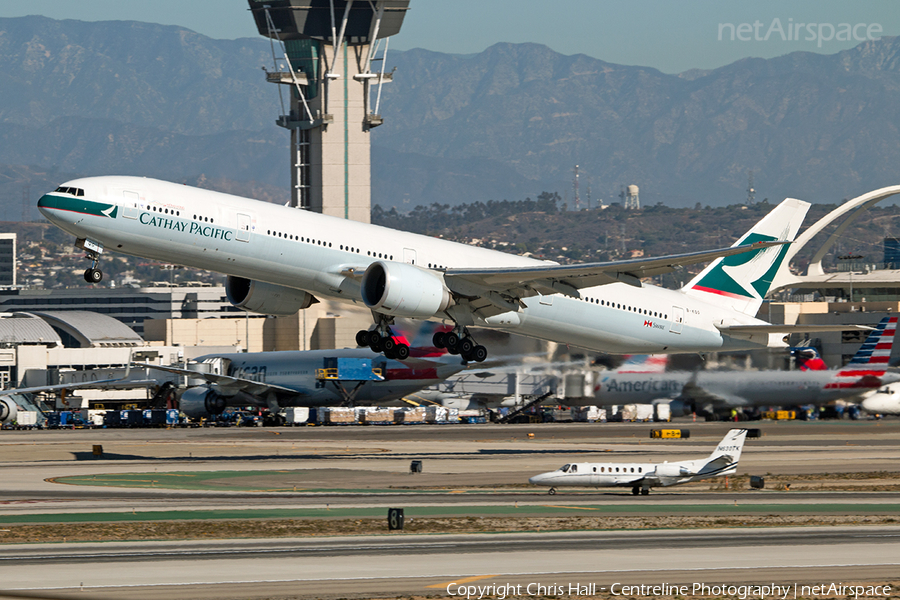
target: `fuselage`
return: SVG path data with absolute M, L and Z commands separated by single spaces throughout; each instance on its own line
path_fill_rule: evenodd
M 528 481 L 533 484 L 554 487 L 632 487 L 638 482 L 647 482 L 655 486 L 666 487 L 723 475 L 736 473 L 737 463 L 725 465 L 711 465 L 709 469 L 703 469 L 710 459 L 695 460 L 669 463 L 573 463 L 565 465 L 557 470 L 533 476 Z
M 885 386 L 866 395 L 859 404 L 867 412 L 871 414 L 890 415 L 900 415 L 900 384 Z
M 75 237 L 103 245 L 104 249 L 302 290 L 317 296 L 363 304 L 358 275 L 375 261 L 406 263 L 440 276 L 446 269 L 525 266 L 547 263 L 529 258 L 215 192 L 151 179 L 131 177 L 96 177 L 69 181 L 59 188 L 70 192 L 52 192 L 41 197 L 39 208 L 46 218 Z M 580 299 L 558 294 L 524 298 L 522 310 L 474 319 L 472 325 L 516 332 L 528 336 L 610 353 L 695 352 L 760 348 L 772 345 L 770 334 L 723 335 L 713 323 L 765 324 L 760 320 L 680 292 L 648 285 L 637 288 L 619 282 L 580 290 Z M 439 313 L 428 318 L 444 318 Z
M 898 375 L 879 369 L 870 371 L 857 370 L 803 371 L 731 371 L 640 373 L 604 373 L 596 386 L 594 400 L 599 406 L 649 403 L 659 399 L 692 398 L 691 388 L 701 389 L 704 396 L 720 397 L 721 405 L 739 408 L 746 407 L 823 404 L 840 399 L 853 399 L 888 382 L 898 380 Z

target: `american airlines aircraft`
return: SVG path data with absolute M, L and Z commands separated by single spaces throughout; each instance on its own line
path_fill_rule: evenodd
M 453 321 L 453 331 L 435 334 L 434 344 L 467 360 L 484 361 L 488 351 L 473 340 L 469 327 L 486 327 L 609 353 L 668 353 L 718 351 L 783 346 L 781 336 L 787 332 L 819 330 L 823 327 L 773 326 L 754 317 L 777 270 L 809 207 L 809 203 L 787 198 L 730 248 L 662 257 L 602 263 L 561 265 L 182 185 L 138 177 L 90 177 L 67 182 L 38 200 L 39 211 L 51 222 L 73 235 L 92 261 L 84 277 L 95 284 L 103 279 L 97 263 L 106 250 L 224 273 L 229 300 L 242 309 L 270 315 L 290 315 L 325 296 L 364 305 L 372 310 L 375 328 L 358 332 L 357 343 L 404 360 L 409 346 L 393 342 L 391 328 L 394 317 Z M 669 272 L 680 266 L 712 260 L 712 264 L 679 291 L 643 284 L 642 278 Z
M 648 495 L 651 487 L 666 487 L 724 475 L 735 474 L 748 429 L 731 429 L 708 458 L 677 462 L 649 463 L 573 463 L 565 465 L 558 470 L 537 475 L 530 478 L 529 482 L 536 485 L 550 486 L 549 493 L 555 495 L 557 487 L 567 486 L 614 487 L 631 487 L 633 495 Z
M 657 400 L 670 399 L 671 416 L 682 416 L 694 413 L 711 415 L 749 407 L 797 405 L 823 405 L 840 399 L 853 400 L 888 383 L 900 381 L 900 373 L 887 370 L 896 332 L 898 317 L 885 317 L 871 333 L 848 364 L 836 370 L 750 371 L 713 371 L 681 372 L 641 371 L 626 365 L 616 371 L 603 372 L 595 388 L 595 397 L 588 402 L 600 406 L 650 403 Z

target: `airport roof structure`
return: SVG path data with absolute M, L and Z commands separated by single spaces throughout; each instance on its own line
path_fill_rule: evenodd
M 61 337 L 43 318 L 27 313 L 0 313 L 0 344 L 6 346 L 22 344 L 43 344 L 49 346 L 64 346 Z
M 66 347 L 92 348 L 97 347 L 123 347 L 144 346 L 144 340 L 129 327 L 120 321 L 109 316 L 88 311 L 76 311 L 51 311 L 28 313 L 13 313 L 17 314 L 33 314 L 45 321 L 52 329 L 60 333 L 58 337 Z

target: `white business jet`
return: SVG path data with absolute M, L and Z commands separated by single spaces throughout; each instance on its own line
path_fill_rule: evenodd
M 358 332 L 356 341 L 392 358 L 406 359 L 409 348 L 395 340 L 390 327 L 395 317 L 451 320 L 455 329 L 435 335 L 434 344 L 467 360 L 484 361 L 488 351 L 473 340 L 468 327 L 486 327 L 609 353 L 669 353 L 737 350 L 781 346 L 784 333 L 811 330 L 804 326 L 774 326 L 754 318 L 777 270 L 809 207 L 809 203 L 787 198 L 730 248 L 662 257 L 600 263 L 561 265 L 240 197 L 147 178 L 129 177 L 92 177 L 70 181 L 43 196 L 38 203 L 41 213 L 51 222 L 73 235 L 92 261 L 84 279 L 96 283 L 103 279 L 97 263 L 105 250 L 225 273 L 228 299 L 241 309 L 271 315 L 290 315 L 325 297 L 363 304 L 372 310 L 376 327 Z M 642 278 L 669 272 L 682 265 L 715 261 L 683 288 L 674 291 L 642 283 Z
M 651 487 L 666 487 L 719 476 L 735 474 L 748 429 L 731 429 L 708 458 L 677 462 L 649 463 L 575 463 L 567 464 L 555 471 L 540 474 L 530 478 L 529 482 L 536 485 L 550 486 L 549 493 L 555 495 L 557 487 L 565 486 L 616 487 L 631 487 L 633 495 L 648 495 Z

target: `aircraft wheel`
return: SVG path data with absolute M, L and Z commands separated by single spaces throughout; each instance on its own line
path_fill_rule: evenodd
M 372 330 L 368 332 L 367 344 L 372 350 L 372 351 L 377 353 L 382 351 L 382 338 L 380 334 L 377 330 Z
M 649 495 L 650 490 L 648 489 L 650 488 L 642 488 L 641 491 L 641 495 Z
M 451 331 L 444 334 L 443 342 L 447 350 L 452 354 L 456 354 L 459 352 L 457 347 L 460 341 L 459 337 L 456 333 Z
M 636 486 L 632 488 L 632 493 L 633 495 L 637 495 L 639 494 L 641 490 L 640 487 Z
M 471 362 L 474 361 L 474 357 L 471 352 L 464 352 L 460 351 L 459 353 L 462 358 L 467 362 Z
M 383 353 L 384 357 L 390 359 L 396 359 L 397 357 L 396 349 L 394 349 L 389 351 L 384 349 Z
M 555 495 L 556 493 L 556 488 L 552 487 L 548 490 L 548 494 L 551 495 Z
M 433 344 L 437 348 L 442 349 L 446 348 L 445 343 L 445 333 L 440 331 L 434 333 L 432 340 Z
M 470 356 L 475 346 L 475 345 L 471 338 L 465 337 L 458 341 L 457 347 L 461 355 L 466 356 Z
M 473 359 L 477 362 L 483 362 L 487 357 L 488 353 L 485 347 L 480 345 L 476 345 L 472 351 L 472 355 Z
M 394 352 L 395 358 L 402 361 L 407 359 L 410 355 L 410 351 L 409 347 L 405 344 L 397 344 Z
M 356 335 L 356 342 L 359 347 L 364 347 L 369 345 L 368 337 L 369 337 L 369 330 L 359 330 Z
M 391 337 L 384 337 L 381 342 L 381 348 L 386 355 L 389 353 L 393 355 L 395 351 L 398 346 L 397 342 Z
M 98 283 L 102 281 L 103 275 L 99 269 L 90 268 L 84 271 L 84 278 L 86 282 L 91 283 Z

